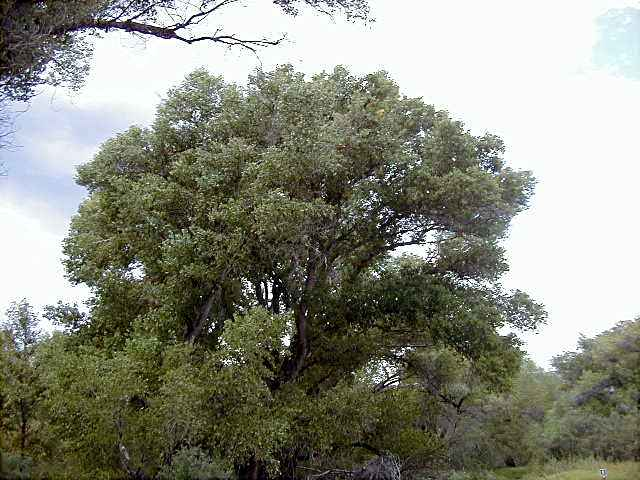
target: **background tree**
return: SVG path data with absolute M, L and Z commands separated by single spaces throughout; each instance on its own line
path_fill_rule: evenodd
M 564 353 L 553 358 L 553 365 L 565 382 L 565 387 L 573 391 L 575 404 L 579 406 L 590 404 L 594 408 L 608 411 L 615 409 L 628 412 L 634 409 L 640 384 L 637 366 L 640 362 L 640 319 L 618 323 L 615 327 L 592 338 L 581 337 L 578 343 L 578 351 Z
M 475 366 L 451 351 L 436 352 L 425 357 L 420 367 L 428 393 L 438 406 L 434 420 L 446 446 L 447 467 L 457 470 L 491 469 L 507 466 L 520 466 L 542 460 L 545 454 L 542 436 L 544 422 L 559 395 L 560 382 L 555 374 L 543 371 L 527 358 L 522 359 L 517 372 L 505 372 L 499 383 L 488 381 L 482 373 L 475 370 Z
M 563 381 L 564 395 L 554 407 L 552 420 L 547 425 L 547 435 L 551 454 L 557 457 L 595 454 L 603 458 L 624 459 L 638 458 L 640 453 L 640 370 L 640 320 L 621 322 L 613 328 L 591 338 L 582 337 L 578 344 L 578 351 L 565 353 L 554 358 L 553 364 Z
M 25 299 L 12 303 L 6 312 L 6 318 L 0 325 L 0 375 L 2 379 L 0 383 L 0 429 L 2 433 L 3 443 L 0 447 L 20 456 L 18 469 L 23 470 L 27 465 L 26 458 L 36 450 L 38 442 L 38 429 L 39 421 L 37 409 L 42 398 L 43 388 L 37 369 L 36 348 L 40 339 L 40 332 L 38 326 L 38 319 L 29 303 Z
M 477 393 L 466 400 L 466 406 L 455 416 L 457 427 L 447 446 L 450 467 L 464 470 L 541 464 L 551 459 L 562 460 L 593 457 L 608 461 L 632 460 L 637 457 L 640 420 L 637 402 L 640 398 L 638 391 L 639 339 L 638 320 L 620 323 L 615 327 L 592 338 L 581 337 L 578 351 L 555 356 L 553 363 L 556 371 L 546 372 L 525 359 L 509 390 L 501 392 L 489 391 L 472 376 L 473 381 L 465 380 L 459 386 L 460 373 L 468 368 L 458 361 L 455 368 L 443 368 L 442 362 L 429 362 L 430 370 L 441 373 L 432 373 L 431 377 L 440 380 L 445 392 L 453 387 L 460 392 L 469 392 L 473 386 Z

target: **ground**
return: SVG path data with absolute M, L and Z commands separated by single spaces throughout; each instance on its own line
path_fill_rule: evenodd
M 640 480 L 640 463 L 636 462 L 631 462 L 613 463 L 588 460 L 573 465 L 559 464 L 552 464 L 542 467 L 525 467 L 507 468 L 499 469 L 494 472 L 498 480 L 600 480 L 599 468 L 606 468 L 608 471 L 608 480 Z

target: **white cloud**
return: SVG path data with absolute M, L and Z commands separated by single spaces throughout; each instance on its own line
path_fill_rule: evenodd
M 64 280 L 61 260 L 61 237 L 50 233 L 30 214 L 23 212 L 18 206 L 2 204 L 0 208 L 0 223 L 3 233 L 0 237 L 0 263 L 2 270 L 0 277 L 0 308 L 5 309 L 11 301 L 27 298 L 38 310 L 46 305 L 55 303 L 61 299 L 79 302 L 87 296 L 87 289 L 82 287 L 74 287 Z
M 43 137 L 38 138 L 36 142 L 29 141 L 30 156 L 37 161 L 37 167 L 45 169 L 51 176 L 73 176 L 77 166 L 90 160 L 97 152 L 99 145 L 79 145 L 76 140 L 71 134 L 70 129 L 64 127 L 55 130 Z M 37 173 L 33 165 L 30 173 Z

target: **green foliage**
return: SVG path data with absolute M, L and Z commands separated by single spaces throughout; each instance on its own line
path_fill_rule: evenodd
M 40 336 L 40 332 L 38 326 L 38 320 L 31 306 L 25 298 L 18 302 L 12 302 L 5 314 L 6 318 L 1 325 L 3 331 L 7 336 L 8 347 L 27 356 L 32 354 Z
M 635 458 L 637 454 L 639 429 L 637 412 L 630 414 L 622 414 L 615 412 L 606 415 L 597 413 L 585 408 L 577 408 L 571 405 L 567 405 L 567 398 L 563 402 L 559 402 L 550 413 L 544 432 L 546 448 L 550 456 L 557 458 L 578 458 L 591 455 L 608 460 L 622 460 Z
M 450 440 L 450 460 L 452 465 L 458 468 L 472 469 L 477 467 L 492 468 L 505 465 L 524 465 L 544 459 L 545 453 L 542 435 L 545 420 L 557 397 L 560 383 L 556 376 L 541 369 L 528 359 L 524 359 L 517 374 L 514 378 L 509 390 L 477 396 L 456 419 L 457 428 Z
M 593 338 L 580 338 L 578 352 L 567 352 L 554 358 L 553 362 L 557 372 L 545 372 L 528 360 L 523 363 L 508 392 L 481 396 L 457 416 L 457 428 L 449 443 L 450 465 L 459 468 L 469 468 L 526 465 L 531 466 L 593 456 L 601 460 L 614 461 L 636 459 L 639 451 L 640 421 L 637 405 L 638 400 L 639 330 L 640 321 L 635 320 L 621 323 Z
M 38 414 L 44 388 L 39 373 L 40 365 L 36 353 L 36 348 L 41 337 L 38 327 L 38 320 L 32 308 L 25 299 L 12 303 L 6 312 L 6 317 L 0 326 L 0 394 L 0 430 L 2 441 L 0 448 L 16 453 L 25 458 L 19 462 L 26 465 L 26 455 L 39 452 L 39 430 L 42 424 Z
M 640 386 L 640 375 L 637 367 L 640 363 L 640 318 L 632 321 L 621 322 L 613 328 L 591 339 L 580 338 L 578 352 L 567 352 L 554 358 L 553 364 L 565 381 L 567 389 L 572 391 L 577 405 L 584 405 L 592 409 L 606 413 L 614 409 L 624 413 L 632 411 Z
M 216 19 L 221 10 L 240 6 L 237 0 L 203 0 L 190 2 L 179 0 L 0 0 L 0 148 L 11 145 L 14 114 L 10 108 L 12 101 L 29 101 L 43 85 L 60 86 L 76 91 L 82 86 L 89 72 L 95 39 L 115 31 L 123 32 L 139 37 L 148 37 L 191 44 L 198 42 L 209 42 L 230 48 L 237 47 L 254 52 L 259 48 L 281 44 L 285 36 L 267 38 L 256 32 L 232 33 L 219 25 L 206 27 L 209 18 Z M 279 0 L 270 2 L 286 15 L 297 16 L 301 5 L 327 15 L 342 14 L 349 20 L 369 22 L 370 18 L 367 0 Z M 0 176 L 6 174 L 4 164 L 0 163 Z
M 8 480 L 14 480 L 31 479 L 33 471 L 33 458 L 23 455 L 3 454 L 0 457 L 0 472 L 1 478 Z
M 59 453 L 80 464 L 72 467 L 84 472 L 116 472 L 122 462 L 127 471 L 155 475 L 160 467 L 158 460 L 164 460 L 163 472 L 183 472 L 189 468 L 204 472 L 233 469 L 234 461 L 252 456 L 271 463 L 286 428 L 281 413 L 274 409 L 272 396 L 264 381 L 265 363 L 282 339 L 286 319 L 278 317 L 267 327 L 270 318 L 261 311 L 254 312 L 236 319 L 222 338 L 223 346 L 215 354 L 184 345 L 165 345 L 152 337 L 135 336 L 128 340 L 123 350 L 112 355 L 90 346 L 77 347 L 65 337 L 57 335 L 46 346 L 48 398 L 47 406 L 54 435 L 60 440 Z M 188 445 L 202 445 L 223 455 L 226 463 L 206 460 Z
M 218 463 L 210 457 L 207 453 L 196 447 L 194 448 L 184 448 L 176 453 L 172 459 L 171 465 L 163 468 L 160 472 L 157 478 L 160 480 L 213 480 L 226 479 L 230 478 L 230 474 L 220 467 Z
M 101 2 L 95 1 L 84 2 L 76 1 L 65 2 L 53 0 L 38 4 L 34 2 L 23 2 L 16 0 L 1 0 L 0 5 L 0 15 L 2 19 L 0 41 L 0 99 L 26 101 L 33 96 L 38 85 L 46 82 L 56 85 L 64 84 L 74 89 L 81 84 L 88 70 L 88 60 L 92 51 L 83 34 L 75 38 L 63 33 L 54 35 L 53 30 L 62 26 L 68 21 L 80 21 L 93 11 L 97 11 Z M 49 64 L 54 68 L 44 76 Z
M 94 161 L 79 169 L 79 180 L 92 194 L 82 206 L 65 243 L 66 265 L 73 280 L 91 285 L 97 292 L 89 328 L 92 338 L 110 342 L 139 328 L 163 339 L 184 339 L 214 345 L 234 311 L 260 305 L 276 313 L 285 310 L 315 318 L 296 345 L 305 350 L 311 341 L 315 347 L 310 363 L 324 364 L 327 347 L 335 348 L 354 326 L 360 331 L 343 373 L 359 368 L 372 354 L 370 345 L 383 333 L 388 342 L 405 340 L 389 331 L 415 327 L 440 343 L 449 343 L 488 367 L 517 346 L 517 338 L 496 336 L 495 329 L 507 323 L 524 329 L 537 325 L 545 313 L 521 293 L 502 292 L 496 283 L 482 283 L 505 268 L 497 243 L 512 216 L 525 207 L 532 188 L 530 174 L 506 169 L 499 157 L 503 145 L 494 136 L 472 137 L 446 115 L 417 100 L 400 97 L 397 87 L 382 73 L 357 79 L 340 68 L 307 81 L 288 66 L 271 73 L 259 72 L 246 88 L 228 84 L 202 71 L 195 72 L 162 104 L 152 130 L 133 129 L 106 143 Z M 432 244 L 424 258 L 385 260 L 385 255 L 403 244 Z M 302 360 L 298 351 L 287 368 L 296 375 Z M 321 316 L 333 321 L 322 324 Z
M 201 70 L 194 72 L 161 103 L 154 125 L 147 129 L 135 127 L 105 143 L 94 159 L 78 170 L 78 182 L 89 190 L 64 244 L 68 277 L 93 289 L 87 312 L 62 303 L 46 309 L 46 317 L 65 328 L 39 347 L 47 426 L 45 457 L 61 476 L 154 478 L 160 475 L 206 476 L 231 471 L 242 477 L 265 476 L 299 477 L 300 467 L 354 469 L 376 457 L 396 458 L 408 477 L 447 461 L 448 431 L 441 422 L 488 392 L 505 392 L 523 356 L 516 334 L 501 335 L 499 329 L 532 330 L 546 317 L 543 309 L 522 292 L 504 290 L 498 280 L 506 268 L 501 241 L 513 216 L 526 208 L 534 183 L 529 173 L 511 170 L 502 161 L 503 143 L 495 136 L 475 137 L 447 115 L 418 99 L 406 98 L 384 72 L 355 77 L 342 67 L 308 78 L 286 66 L 271 72 L 258 71 L 245 86 L 230 84 Z M 420 245 L 423 254 L 396 256 L 398 247 Z
M 621 322 L 613 328 L 591 339 L 581 337 L 578 352 L 567 352 L 554 358 L 554 365 L 564 381 L 565 396 L 554 407 L 551 420 L 547 426 L 545 433 L 551 454 L 556 457 L 596 455 L 601 458 L 619 460 L 636 458 L 640 450 L 640 413 L 637 408 L 640 395 L 640 318 L 632 321 Z

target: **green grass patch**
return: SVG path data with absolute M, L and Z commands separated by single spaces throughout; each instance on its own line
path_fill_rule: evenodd
M 501 468 L 494 471 L 495 476 L 497 480 L 517 480 L 521 479 L 526 475 L 532 472 L 531 467 L 504 467 L 506 468 Z
M 494 473 L 498 480 L 600 480 L 599 468 L 606 468 L 608 471 L 608 480 L 640 480 L 640 463 L 636 462 L 627 462 L 615 463 L 591 459 L 567 462 L 551 462 L 543 465 L 539 465 L 524 467 L 497 469 Z
M 618 464 L 608 464 L 604 461 L 595 468 L 591 468 L 587 469 L 583 468 L 542 476 L 544 477 L 528 476 L 523 478 L 523 480 L 532 480 L 541 478 L 547 480 L 597 480 L 601 479 L 599 472 L 599 468 L 607 468 L 608 472 L 608 480 L 636 480 L 640 479 L 640 463 L 627 462 Z

